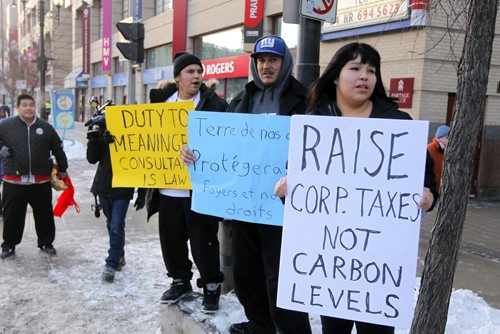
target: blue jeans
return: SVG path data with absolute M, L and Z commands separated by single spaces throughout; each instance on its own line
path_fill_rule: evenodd
M 106 262 L 106 266 L 117 270 L 120 260 L 120 258 L 124 256 L 125 232 L 125 219 L 129 203 L 129 199 L 113 199 L 108 195 L 99 195 L 99 201 L 104 213 L 106 217 L 110 247 L 108 251 L 108 256 L 105 261 Z

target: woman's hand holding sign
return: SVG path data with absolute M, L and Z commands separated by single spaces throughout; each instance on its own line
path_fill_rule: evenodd
M 189 148 L 187 144 L 184 144 L 181 149 L 180 152 L 181 158 L 182 160 L 186 165 L 194 163 L 196 159 L 195 155 L 191 149 Z
M 276 184 L 274 190 L 275 195 L 281 198 L 282 198 L 286 197 L 287 193 L 287 176 L 284 176 L 280 178 L 280 179 Z
M 422 197 L 419 203 L 418 208 L 425 212 L 429 210 L 431 208 L 434 201 L 434 197 L 432 193 L 429 188 L 425 187 L 424 187 L 422 195 Z

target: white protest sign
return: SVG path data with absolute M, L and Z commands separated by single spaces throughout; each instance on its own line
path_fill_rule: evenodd
M 292 115 L 290 138 L 288 170 L 288 195 L 286 199 L 277 303 L 279 307 L 317 314 L 399 327 L 410 324 L 413 311 L 413 291 L 415 280 L 421 213 L 418 208 L 424 181 L 428 122 L 419 121 Z

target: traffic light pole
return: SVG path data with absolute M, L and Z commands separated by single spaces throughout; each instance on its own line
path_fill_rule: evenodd
M 127 60 L 128 64 L 127 69 L 127 104 L 134 104 L 136 99 L 136 78 L 135 71 L 133 67 L 133 61 L 129 60 Z M 130 0 L 129 3 L 129 12 L 132 17 L 135 17 L 136 9 L 136 1 L 134 0 Z
M 128 64 L 127 83 L 127 104 L 132 104 L 136 103 L 136 78 L 135 71 L 133 67 L 133 61 L 128 60 Z
M 318 61 L 319 59 L 321 22 L 301 16 L 300 18 L 299 31 L 299 38 L 297 52 L 297 72 L 296 79 L 308 88 L 319 76 L 320 68 Z

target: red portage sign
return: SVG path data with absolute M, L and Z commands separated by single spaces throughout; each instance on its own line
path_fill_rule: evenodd
M 264 4 L 264 0 L 245 0 L 244 29 L 244 41 L 245 47 L 243 48 L 247 51 L 250 51 L 257 39 L 263 35 Z
M 414 78 L 392 78 L 390 81 L 390 97 L 396 100 L 400 108 L 411 108 L 412 106 L 413 87 L 414 83 Z
M 245 0 L 245 14 L 244 25 L 250 28 L 254 28 L 261 23 L 264 17 L 264 0 Z

